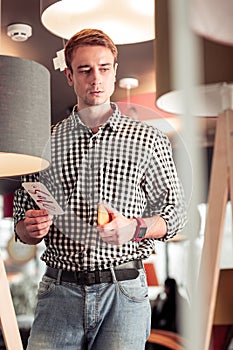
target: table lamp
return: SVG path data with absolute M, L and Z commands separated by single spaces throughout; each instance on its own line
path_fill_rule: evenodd
M 37 172 L 46 169 L 50 163 L 50 127 L 51 123 L 50 110 L 50 76 L 48 70 L 38 63 L 28 60 L 15 57 L 0 55 L 0 128 L 1 132 L 0 143 L 0 178 L 6 179 L 7 177 L 16 176 Z M 11 298 L 8 281 L 3 261 L 0 254 L 0 322 L 6 347 L 8 349 L 23 350 L 14 309 Z
M 50 80 L 48 70 L 43 66 L 33 61 L 15 57 L 0 55 L 0 128 L 1 132 L 0 145 L 0 177 L 15 176 L 37 172 L 46 169 L 50 163 L 50 127 L 51 123 L 50 114 Z

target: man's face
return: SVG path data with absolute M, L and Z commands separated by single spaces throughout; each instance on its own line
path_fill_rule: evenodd
M 74 87 L 74 90 L 77 96 L 79 110 L 87 107 L 100 105 L 109 102 L 110 98 L 114 91 L 115 76 L 116 72 L 116 67 L 114 67 L 114 57 L 110 49 L 103 46 L 84 46 L 78 48 L 73 54 L 71 65 L 73 70 L 73 73 L 68 69 L 66 70 L 66 74 L 69 85 Z

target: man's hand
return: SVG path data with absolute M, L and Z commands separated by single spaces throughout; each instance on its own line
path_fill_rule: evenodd
M 42 209 L 43 210 L 30 210 L 26 212 L 24 223 L 26 231 L 27 231 L 30 237 L 37 238 L 42 238 L 47 234 L 52 223 L 52 216 L 47 214 L 46 210 Z
M 48 214 L 46 210 L 42 209 L 43 210 L 28 210 L 25 215 L 25 219 L 19 222 L 16 226 L 16 231 L 19 236 L 23 242 L 30 244 L 36 244 L 40 242 L 48 233 L 50 227 L 52 223 L 52 216 Z
M 97 228 L 101 239 L 107 243 L 114 245 L 121 245 L 128 242 L 129 241 L 133 238 L 136 228 L 137 224 L 136 220 L 132 218 L 130 219 L 127 218 L 117 211 L 109 206 L 104 204 L 105 209 L 106 209 L 109 214 L 109 217 L 111 217 L 111 221 L 108 223 L 103 225 L 99 225 Z

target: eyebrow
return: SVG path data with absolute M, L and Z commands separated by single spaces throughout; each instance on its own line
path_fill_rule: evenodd
M 99 64 L 100 68 L 101 67 L 111 66 L 113 64 L 109 63 L 102 63 L 104 64 Z M 87 64 L 85 65 L 81 65 L 77 67 L 79 69 L 88 68 L 91 66 Z

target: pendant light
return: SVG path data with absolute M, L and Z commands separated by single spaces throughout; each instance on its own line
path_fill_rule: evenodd
M 63 0 L 59 1 L 41 0 L 41 19 L 44 26 L 52 33 L 65 39 L 69 39 L 74 34 L 80 30 L 86 28 L 94 28 L 102 30 L 111 37 L 115 44 L 126 44 L 153 40 L 155 36 L 154 27 L 154 0 L 122 0 L 97 0 L 93 1 L 77 0 Z

